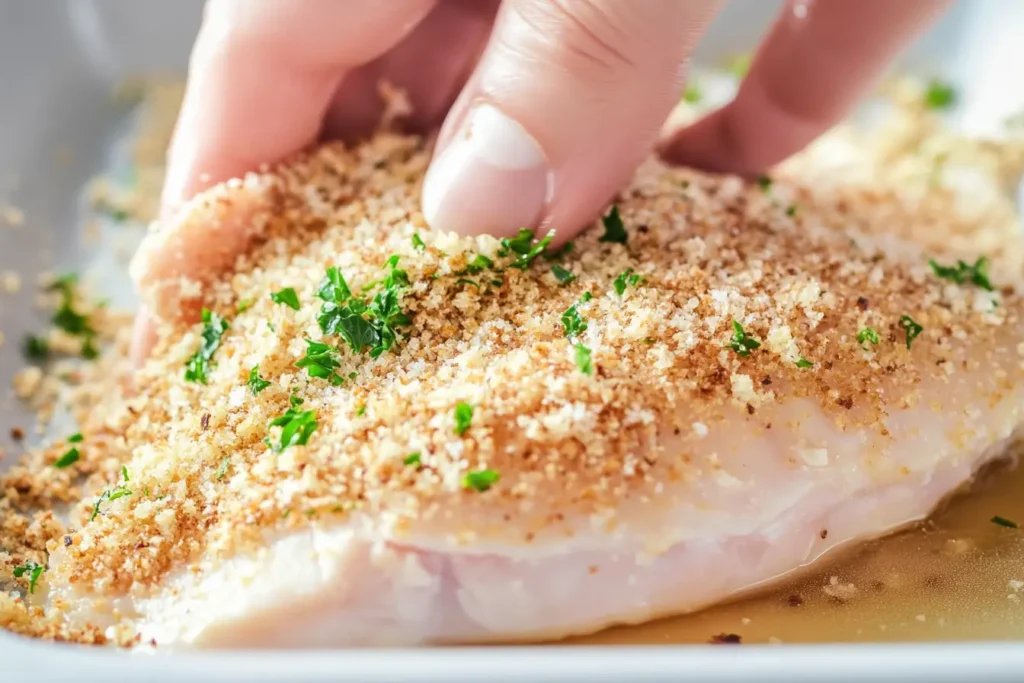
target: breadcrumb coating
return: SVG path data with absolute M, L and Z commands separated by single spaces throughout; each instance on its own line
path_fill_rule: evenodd
M 892 222 L 931 221 L 890 200 L 881 214 L 870 191 L 833 201 L 789 180 L 751 183 L 648 163 L 615 202 L 628 238 L 624 244 L 605 240 L 600 220 L 552 263 L 541 256 L 521 271 L 497 240 L 430 233 L 416 207 L 428 155 L 417 138 L 382 135 L 353 150 L 334 143 L 261 173 L 217 187 L 192 201 L 164 234 L 202 229 L 218 235 L 218 221 L 245 219 L 255 244 L 228 275 L 212 283 L 149 280 L 143 292 L 152 310 L 166 315 L 160 347 L 139 378 L 140 391 L 118 416 L 131 457 L 122 482 L 132 494 L 82 506 L 83 516 L 98 512 L 75 536 L 58 571 L 99 595 L 152 587 L 177 564 L 201 556 L 211 560 L 261 545 L 272 530 L 344 519 L 368 525 L 400 541 L 435 532 L 453 544 L 549 544 L 574 533 L 566 518 L 614 519 L 628 500 L 655 509 L 662 489 L 699 471 L 699 425 L 758 418 L 758 411 L 770 404 L 808 398 L 841 428 L 888 436 L 882 419 L 888 409 L 922 402 L 919 386 L 986 365 L 1006 326 L 1018 326 L 1018 300 L 1010 287 L 995 291 L 937 278 L 920 248 L 892 240 Z M 317 293 L 328 267 L 337 267 L 356 296 L 379 292 L 394 256 L 410 283 L 400 290 L 400 307 L 409 318 L 393 347 L 377 356 L 353 352 L 338 335 L 322 334 Z M 203 384 L 185 380 L 185 366 L 201 344 L 202 325 L 186 328 L 175 322 L 178 313 L 200 303 L 227 322 Z M 274 452 L 282 431 L 270 423 L 289 411 L 312 411 L 317 425 L 306 442 Z M 307 340 L 330 345 L 337 382 L 295 366 L 309 348 Z M 299 310 L 274 302 L 269 295 L 289 286 L 297 292 Z M 563 316 L 572 305 L 586 327 L 568 339 Z M 580 343 L 590 350 L 592 374 L 581 371 L 574 351 Z M 468 427 L 456 430 L 459 404 L 473 409 Z M 268 387 L 255 394 L 247 385 L 254 367 Z M 554 262 L 574 275 L 566 284 L 552 272 Z M 479 472 L 492 472 L 484 488 L 471 483 Z M 877 344 L 857 337 L 867 327 L 877 332 Z M 823 454 L 807 449 L 809 464 Z

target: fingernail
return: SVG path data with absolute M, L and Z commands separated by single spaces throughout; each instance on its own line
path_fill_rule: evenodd
M 433 162 L 425 180 L 423 195 L 423 208 L 425 220 L 436 230 L 470 234 L 510 235 L 521 228 L 529 228 L 537 222 L 548 199 L 551 173 L 546 156 L 537 141 L 518 123 L 492 105 L 478 105 L 467 117 L 461 128 L 448 145 Z

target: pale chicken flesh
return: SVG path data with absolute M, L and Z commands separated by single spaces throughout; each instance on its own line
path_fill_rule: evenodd
M 415 206 L 426 155 L 417 140 L 383 136 L 353 151 L 335 145 L 197 197 L 149 242 L 135 262 L 150 310 L 164 322 L 161 343 L 141 376 L 142 395 L 124 399 L 126 413 L 109 421 L 128 446 L 131 494 L 109 502 L 51 557 L 51 596 L 66 602 L 73 619 L 128 623 L 161 645 L 294 647 L 450 643 L 551 639 L 698 609 L 803 568 L 837 545 L 875 537 L 922 518 L 1015 440 L 1024 414 L 1024 351 L 1019 297 L 1010 285 L 990 288 L 984 262 L 959 254 L 924 253 L 912 240 L 886 241 L 895 222 L 903 235 L 945 229 L 935 216 L 890 197 L 809 189 L 780 179 L 767 186 L 647 164 L 615 203 L 626 233 L 608 216 L 561 254 L 555 243 L 534 258 L 521 244 L 430 234 Z M 329 266 L 336 266 L 356 299 L 395 288 L 403 314 L 393 345 L 375 358 L 317 320 L 330 312 Z M 205 325 L 187 326 L 202 305 L 228 319 L 202 385 L 182 376 Z M 281 425 L 268 424 L 288 410 L 314 412 L 315 431 L 277 453 Z M 310 348 L 305 338 L 331 346 L 325 375 L 295 365 Z M 956 281 L 933 271 L 929 258 L 978 266 Z M 299 310 L 271 301 L 269 292 L 294 287 Z M 231 263 L 236 240 L 248 243 L 248 254 Z M 205 251 L 183 235 L 207 232 Z

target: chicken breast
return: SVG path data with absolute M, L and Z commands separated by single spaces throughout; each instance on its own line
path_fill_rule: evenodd
M 1011 286 L 991 289 L 984 260 L 930 252 L 890 235 L 952 229 L 952 223 L 866 191 L 838 196 L 778 180 L 755 183 L 647 164 L 604 219 L 567 249 L 525 234 L 506 242 L 429 233 L 416 206 L 427 155 L 415 139 L 383 135 L 355 150 L 332 144 L 276 168 L 211 190 L 184 207 L 171 225 L 150 237 L 136 264 L 150 311 L 163 320 L 160 345 L 140 376 L 140 393 L 103 421 L 109 434 L 129 455 L 121 480 L 89 502 L 80 530 L 51 556 L 50 593 L 74 619 L 127 625 L 161 645 L 310 647 L 500 641 L 557 638 L 700 608 L 803 568 L 835 546 L 875 537 L 921 518 L 1016 438 L 1024 409 L 1024 350 L 1019 297 Z M 211 270 L 233 258 L 223 244 L 250 244 L 225 276 Z M 180 324 L 202 306 L 211 310 L 198 325 Z

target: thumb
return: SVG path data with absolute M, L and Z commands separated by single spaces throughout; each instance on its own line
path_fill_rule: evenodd
M 652 149 L 667 116 L 678 99 L 687 57 L 720 3 L 715 0 L 686 1 L 637 0 L 505 0 L 484 56 L 446 120 L 424 187 L 423 215 L 434 229 L 470 234 L 508 235 L 523 227 L 557 228 L 560 238 L 570 237 L 594 217 Z

